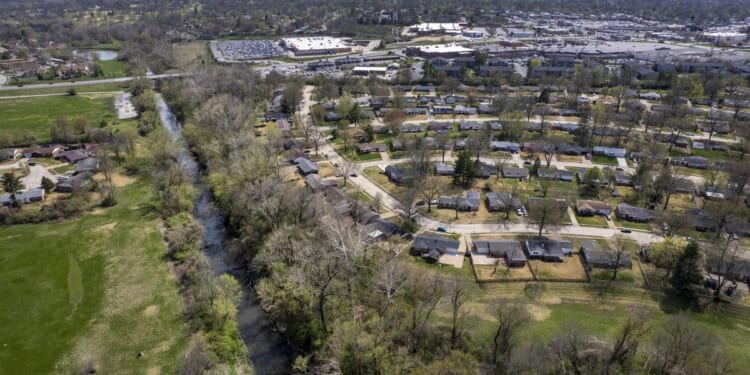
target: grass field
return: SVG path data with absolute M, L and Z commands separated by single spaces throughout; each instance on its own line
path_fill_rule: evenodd
M 46 224 L 12 226 L 0 228 L 0 281 L 4 308 L 0 310 L 0 330 L 3 334 L 0 352 L 0 374 L 15 374 L 78 373 L 83 364 L 93 363 L 98 373 L 119 374 L 175 373 L 179 357 L 186 347 L 188 331 L 183 318 L 177 282 L 171 278 L 165 259 L 165 248 L 158 229 L 159 221 L 149 210 L 150 186 L 145 182 L 137 182 L 123 188 L 118 196 L 119 205 L 111 208 L 94 210 L 81 218 Z M 146 354 L 138 359 L 136 354 L 141 351 Z
M 54 96 L 16 99 L 0 99 L 0 131 L 10 131 L 20 135 L 27 131 L 34 135 L 42 142 L 50 140 L 50 126 L 58 116 L 65 116 L 71 119 L 81 117 L 88 119 L 92 126 L 97 126 L 101 120 L 111 121 L 116 118 L 109 105 L 111 99 L 102 97 L 90 98 L 82 95 L 74 96 Z
M 104 61 L 100 61 L 99 64 L 101 67 L 104 74 L 103 77 L 92 77 L 92 79 L 112 78 L 123 77 L 127 76 L 130 68 L 128 64 L 125 62 L 116 59 L 114 60 Z
M 17 90 L 0 91 L 0 97 L 9 97 L 29 95 L 63 94 L 69 90 L 70 85 L 65 83 L 58 84 L 49 84 L 46 86 L 38 88 L 21 88 Z M 100 84 L 95 84 L 79 86 L 74 87 L 77 93 L 102 92 L 108 92 L 123 91 L 127 90 L 128 83 L 104 83 Z

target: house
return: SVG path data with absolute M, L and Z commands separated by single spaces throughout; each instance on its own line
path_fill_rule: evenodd
M 19 158 L 23 156 L 23 153 L 21 149 L 15 148 L 7 148 L 9 149 L 4 149 L 0 150 L 0 156 L 1 160 L 14 160 Z
M 455 209 L 459 211 L 478 211 L 480 204 L 480 193 L 477 191 L 467 191 L 465 197 L 443 197 L 439 198 L 438 203 L 438 208 L 449 209 Z
M 661 99 L 661 95 L 653 92 L 649 92 L 647 93 L 643 93 L 639 95 L 639 98 L 642 99 L 654 101 L 660 101 Z
M 318 174 L 318 168 L 317 163 L 313 162 L 306 158 L 302 157 L 299 157 L 294 160 L 294 162 L 297 166 L 300 173 L 305 176 L 309 174 Z
M 455 166 L 449 164 L 441 163 L 437 163 L 436 166 L 436 172 L 438 175 L 451 176 L 455 173 Z
M 305 183 L 311 191 L 315 192 L 319 192 L 331 186 L 335 186 L 339 183 L 334 179 L 327 179 L 323 180 L 318 174 L 310 174 L 305 177 Z
M 473 242 L 475 254 L 485 255 L 497 258 L 505 258 L 508 267 L 524 267 L 527 262 L 527 258 L 523 251 L 521 243 L 517 241 L 505 240 L 478 240 Z
M 515 178 L 524 180 L 528 180 L 529 176 L 529 170 L 525 168 L 514 167 L 505 165 L 502 169 L 502 173 L 504 178 Z
M 440 133 L 447 132 L 453 129 L 453 124 L 450 122 L 444 122 L 430 121 L 427 126 L 428 131 L 434 131 Z
M 425 127 L 419 124 L 402 124 L 401 128 L 401 132 L 406 133 L 417 133 L 425 131 Z
M 459 131 L 477 131 L 486 130 L 487 128 L 487 124 L 482 122 L 462 120 L 459 124 Z
M 281 119 L 277 119 L 276 123 L 278 128 L 282 133 L 285 136 L 290 136 L 292 128 L 291 129 L 291 124 L 289 120 L 285 118 L 279 118 Z
M 593 216 L 595 215 L 606 216 L 610 215 L 612 210 L 609 204 L 605 202 L 600 201 L 586 200 L 578 200 L 576 203 L 576 213 L 581 216 Z
M 520 144 L 512 142 L 502 141 L 490 141 L 490 151 L 503 151 L 513 153 L 518 153 L 520 150 Z
M 433 92 L 435 91 L 435 87 L 434 86 L 426 85 L 417 85 L 414 87 L 414 91 L 417 92 Z
M 620 186 L 632 186 L 633 184 L 632 180 L 632 176 L 623 171 L 614 170 L 616 171 L 614 173 L 615 185 Z
M 75 175 L 71 177 L 66 180 L 59 180 L 56 186 L 55 191 L 59 192 L 68 193 L 73 192 L 73 190 L 84 187 L 89 180 L 96 174 L 90 171 L 88 172 L 83 172 Z
M 584 155 L 590 151 L 587 147 L 569 144 L 567 143 L 562 143 L 557 146 L 558 148 L 558 153 L 569 155 Z
M 593 150 L 593 155 L 601 155 L 611 157 L 620 158 L 624 158 L 626 154 L 626 150 L 622 148 L 614 148 L 598 146 L 595 146 Z
M 454 150 L 464 150 L 466 146 L 466 139 L 457 139 L 454 144 L 453 147 Z
M 24 150 L 24 158 L 41 157 L 55 157 L 64 151 L 64 147 L 61 145 L 52 145 L 54 146 L 42 147 L 35 147 L 28 149 Z
M 581 244 L 581 255 L 586 265 L 590 268 L 615 269 L 623 268 L 632 269 L 633 264 L 629 254 L 624 252 L 616 253 L 618 252 L 603 249 L 599 243 L 593 240 L 583 240 Z
M 394 165 L 388 165 L 385 169 L 385 173 L 391 182 L 399 184 L 406 182 L 409 178 L 406 172 Z
M 428 108 L 426 107 L 408 107 L 404 109 L 404 112 L 406 116 L 410 116 L 427 115 Z
M 58 155 L 58 158 L 69 163 L 73 164 L 90 157 L 90 155 L 81 149 L 72 150 L 66 151 Z
M 44 189 L 39 188 L 37 189 L 32 189 L 26 192 L 20 193 L 15 194 L 15 201 L 21 204 L 27 204 L 35 202 L 43 202 L 45 197 L 45 193 Z M 0 206 L 10 206 L 12 203 L 11 194 L 7 193 L 0 195 Z
M 325 117 L 325 121 L 328 122 L 333 122 L 342 120 L 341 116 L 339 116 L 336 112 L 332 111 L 330 111 L 326 113 Z
M 77 163 L 74 170 L 73 175 L 77 175 L 82 173 L 91 172 L 97 172 L 99 168 L 99 160 L 95 158 L 89 158 L 82 160 Z
M 709 161 L 707 158 L 700 156 L 690 156 L 686 157 L 672 157 L 670 161 L 672 165 L 684 166 L 685 167 L 699 169 L 707 169 L 709 165 Z
M 365 225 L 365 231 L 370 238 L 377 239 L 385 239 L 396 236 L 400 237 L 404 237 L 408 235 L 407 233 L 402 230 L 399 226 L 376 215 L 377 216 Z
M 575 123 L 565 122 L 553 122 L 550 129 L 554 130 L 563 131 L 568 133 L 571 134 L 575 133 L 578 129 L 579 125 Z
M 549 261 L 564 262 L 564 256 L 568 256 L 572 255 L 573 249 L 573 244 L 568 241 L 558 241 L 552 240 L 542 237 L 531 239 L 525 241 L 528 257 L 532 259 L 541 259 L 545 261 Z
M 510 205 L 510 208 L 516 210 L 522 207 L 522 203 L 519 197 L 513 196 L 506 192 L 490 192 L 486 194 L 486 202 L 488 211 L 492 212 L 496 212 L 505 210 L 507 205 Z
M 540 178 L 556 180 L 567 182 L 572 182 L 574 177 L 574 173 L 566 170 L 562 170 L 554 168 L 539 168 L 537 171 L 537 176 Z
M 388 147 L 384 144 L 376 143 L 361 143 L 363 144 L 358 144 L 358 153 L 363 154 L 373 153 L 378 152 L 386 152 Z
M 432 113 L 433 115 L 446 114 L 452 114 L 454 109 L 450 106 L 440 106 L 436 105 L 432 107 Z
M 654 216 L 654 211 L 649 209 L 632 206 L 628 204 L 624 203 L 618 203 L 616 210 L 616 215 L 618 219 L 621 219 L 636 222 L 647 222 L 651 220 Z
M 477 115 L 477 109 L 472 107 L 468 107 L 461 105 L 456 105 L 454 111 L 456 115 Z
M 583 183 L 585 174 L 588 169 L 586 168 L 580 167 L 575 174 L 576 178 L 576 182 L 579 184 L 581 184 Z
M 412 252 L 435 259 L 444 254 L 454 255 L 458 254 L 458 250 L 460 245 L 459 241 L 433 234 L 421 234 L 416 236 L 412 244 Z

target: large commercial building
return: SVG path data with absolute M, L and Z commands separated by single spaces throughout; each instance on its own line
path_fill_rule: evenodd
M 465 56 L 472 55 L 475 51 L 474 49 L 454 44 L 447 44 L 443 45 L 431 45 L 411 47 L 407 47 L 406 54 L 410 56 L 419 56 L 425 58 L 434 58 L 438 57 L 449 58 L 454 58 L 460 56 Z
M 423 35 L 432 34 L 450 34 L 457 35 L 461 34 L 462 30 L 462 25 L 459 23 L 421 23 L 410 26 L 410 31 L 419 34 Z
M 352 48 L 348 39 L 320 36 L 317 37 L 284 38 L 280 41 L 282 46 L 294 52 L 298 56 L 320 55 L 344 53 L 351 52 Z

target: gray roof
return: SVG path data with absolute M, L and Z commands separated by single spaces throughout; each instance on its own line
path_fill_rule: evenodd
M 529 170 L 525 168 L 514 167 L 508 166 L 503 166 L 502 171 L 503 177 L 510 178 L 529 178 Z
M 581 254 L 586 262 L 593 267 L 602 268 L 632 268 L 632 263 L 630 255 L 624 252 L 619 253 L 619 262 L 617 252 L 603 249 L 600 244 L 592 240 L 583 240 L 581 247 Z
M 618 203 L 617 208 L 617 217 L 633 221 L 640 221 L 645 222 L 651 220 L 655 213 L 651 210 L 644 208 L 632 206 L 625 203 Z
M 459 241 L 447 238 L 434 234 L 421 234 L 416 236 L 412 244 L 412 248 L 421 252 L 426 252 L 437 251 L 442 254 L 448 252 L 454 253 L 457 252 L 460 245 Z
M 85 172 L 94 172 L 98 170 L 99 166 L 99 160 L 95 158 L 88 158 L 78 162 L 75 167 L 74 174 L 75 175 Z
M 437 163 L 436 166 L 436 172 L 439 174 L 444 174 L 448 175 L 448 174 L 452 175 L 455 171 L 455 166 L 449 164 L 441 163 Z
M 593 153 L 612 157 L 625 157 L 626 153 L 626 150 L 622 148 L 615 148 L 607 147 L 595 146 L 593 150 Z
M 503 256 L 507 257 L 509 262 L 525 262 L 527 259 L 523 252 L 521 243 L 517 241 L 507 240 L 475 240 L 474 245 L 475 249 L 478 254 L 485 254 L 497 257 Z
M 318 171 L 318 167 L 316 163 L 311 161 L 308 159 L 301 157 L 298 158 L 293 161 L 297 164 L 297 166 L 302 173 L 304 174 L 317 173 Z
M 534 257 L 548 259 L 558 259 L 562 260 L 562 256 L 572 254 L 573 248 L 573 244 L 569 241 L 557 241 L 544 238 L 535 238 L 526 240 L 526 245 L 529 256 L 533 258 Z

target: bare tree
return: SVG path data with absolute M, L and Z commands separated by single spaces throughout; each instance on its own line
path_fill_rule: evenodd
M 623 266 L 624 261 L 628 255 L 627 248 L 626 250 L 627 243 L 626 238 L 621 235 L 615 235 L 611 242 L 612 242 L 612 257 L 611 255 L 612 266 L 611 264 L 612 275 L 608 281 L 606 287 L 608 288 L 612 282 L 616 280 L 619 271 Z
M 730 279 L 732 279 L 741 250 L 739 243 L 731 238 L 726 239 L 722 238 L 709 244 L 705 250 L 706 267 L 710 273 L 709 278 L 715 282 L 713 293 L 713 297 L 715 301 L 719 301 L 721 297 L 721 291 Z
M 445 163 L 445 156 L 447 149 L 450 144 L 450 139 L 448 135 L 446 134 L 442 134 L 442 133 L 435 136 L 435 143 L 436 147 L 438 147 L 441 153 L 441 162 Z
M 316 125 L 309 130 L 309 143 L 313 148 L 316 156 L 318 156 L 319 151 L 319 147 L 322 145 L 324 137 L 323 133 Z
M 385 259 L 378 269 L 376 276 L 376 286 L 378 290 L 386 295 L 386 299 L 389 303 L 393 303 L 393 296 L 407 281 L 407 275 L 398 259 L 403 247 L 400 243 L 393 241 L 389 241 L 385 243 L 386 251 Z
M 432 314 L 438 305 L 444 294 L 442 283 L 437 280 L 422 273 L 413 273 L 405 285 L 405 289 L 404 300 L 410 311 L 411 317 L 412 347 L 414 349 L 419 348 L 423 340 L 425 328 Z
M 341 164 L 339 168 L 339 172 L 340 172 L 343 178 L 344 186 L 346 187 L 349 176 L 354 172 L 356 167 L 355 163 L 347 159 L 344 159 Z
M 663 329 L 656 333 L 650 346 L 648 365 L 651 373 L 660 374 L 693 373 L 690 369 L 691 362 L 704 361 L 702 354 L 712 351 L 716 341 L 716 337 L 682 316 L 671 316 L 663 326 Z
M 454 280 L 450 282 L 448 289 L 448 296 L 451 312 L 451 333 L 450 337 L 451 349 L 456 349 L 467 328 L 466 323 L 466 318 L 467 316 L 464 307 L 470 296 L 467 286 L 461 280 Z
M 566 200 L 546 198 L 536 199 L 532 205 L 530 200 L 529 209 L 529 223 L 538 227 L 538 236 L 541 236 L 545 227 L 547 228 L 558 225 L 562 222 L 563 217 L 567 214 L 567 209 L 568 205 Z
M 494 310 L 494 314 L 497 319 L 497 327 L 493 338 L 492 357 L 492 363 L 496 366 L 502 357 L 503 362 L 509 362 L 514 350 L 520 342 L 520 331 L 525 324 L 529 322 L 528 313 L 525 305 L 519 302 L 501 301 L 496 302 Z
M 505 219 L 508 220 L 512 211 L 515 207 L 513 206 L 520 202 L 520 195 L 517 184 L 514 184 L 502 191 L 497 195 L 499 202 L 502 206 L 502 210 L 505 214 Z
M 636 307 L 634 312 L 629 315 L 627 319 L 621 327 L 615 337 L 605 365 L 603 373 L 607 374 L 612 373 L 612 366 L 619 365 L 626 368 L 630 365 L 638 350 L 641 340 L 649 333 L 651 328 L 648 322 L 648 316 L 645 309 Z
M 428 206 L 427 212 L 431 212 L 432 201 L 437 200 L 440 196 L 443 190 L 443 184 L 438 176 L 430 172 L 426 175 L 422 184 L 421 196 L 426 202 Z

